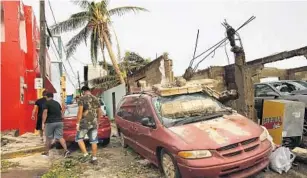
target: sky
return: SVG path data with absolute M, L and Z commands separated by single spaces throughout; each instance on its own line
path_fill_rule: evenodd
M 145 58 L 149 58 L 154 59 L 165 52 L 167 52 L 173 61 L 173 71 L 176 76 L 182 75 L 188 66 L 193 55 L 196 36 L 198 28 L 200 30 L 198 46 L 196 54 L 201 53 L 225 37 L 225 28 L 220 24 L 226 19 L 229 24 L 236 28 L 242 24 L 253 15 L 257 18 L 239 31 L 246 55 L 246 60 L 248 61 L 274 54 L 280 52 L 299 48 L 307 45 L 307 13 L 306 9 L 307 5 L 307 1 L 229 1 L 185 0 L 110 0 L 110 8 L 122 6 L 138 6 L 146 8 L 150 12 L 130 13 L 122 17 L 112 16 L 113 26 L 118 36 L 122 57 L 126 51 L 131 51 L 136 52 Z M 69 82 L 67 88 L 68 94 L 74 93 L 74 89 L 77 85 L 76 72 L 80 72 L 81 81 L 83 81 L 83 66 L 87 64 L 91 63 L 90 57 L 89 46 L 81 44 L 74 56 L 75 58 L 70 59 L 73 71 L 65 61 L 66 68 L 72 82 Z M 65 20 L 72 14 L 80 11 L 79 7 L 67 0 L 50 0 L 51 5 L 57 22 Z M 209 57 L 199 65 L 198 69 L 203 69 L 212 66 L 222 66 L 228 64 L 225 49 L 224 47 L 216 50 L 215 54 Z M 275 67 L 285 69 L 298 67 L 307 65 L 307 59 L 303 57 L 297 57 L 265 65 L 268 67 Z M 24 4 L 32 6 L 38 21 L 39 19 L 39 0 L 22 0 Z M 46 19 L 49 26 L 55 23 L 47 0 L 46 1 Z M 62 39 L 65 45 L 78 31 L 61 34 Z M 231 64 L 235 61 L 228 44 L 226 50 Z M 52 60 L 56 60 L 55 55 L 50 49 Z M 102 60 L 100 55 L 98 60 Z M 199 61 L 196 60 L 194 65 Z M 75 87 L 71 84 L 74 83 Z

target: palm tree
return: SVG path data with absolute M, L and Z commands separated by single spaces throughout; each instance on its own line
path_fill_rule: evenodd
M 121 16 L 129 12 L 148 11 L 144 8 L 132 6 L 127 6 L 119 7 L 111 9 L 108 8 L 108 0 L 102 0 L 99 2 L 90 2 L 85 0 L 81 1 L 71 1 L 79 6 L 84 10 L 70 16 L 70 18 L 57 24 L 51 27 L 51 33 L 56 34 L 72 31 L 82 27 L 78 34 L 73 37 L 66 45 L 66 53 L 67 59 L 73 55 L 77 48 L 83 41 L 87 44 L 88 37 L 90 41 L 90 45 L 91 59 L 93 64 L 96 65 L 97 61 L 98 47 L 100 47 L 103 57 L 105 47 L 107 48 L 111 61 L 120 83 L 125 83 L 124 78 L 117 63 L 117 61 L 111 45 L 112 45 L 110 28 L 112 27 L 111 17 L 115 15 Z

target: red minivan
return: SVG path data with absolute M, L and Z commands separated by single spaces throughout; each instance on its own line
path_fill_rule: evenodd
M 164 97 L 151 93 L 143 93 L 141 94 L 134 94 L 123 97 L 118 106 L 115 119 L 122 146 L 125 147 L 129 146 L 141 155 L 157 166 L 159 166 L 167 178 L 191 178 L 208 177 L 212 178 L 219 177 L 233 177 L 237 178 L 250 176 L 259 172 L 268 166 L 269 162 L 268 158 L 272 150 L 272 146 L 265 131 L 261 127 L 250 120 L 230 109 L 224 106 L 216 100 L 203 93 L 184 94 Z M 204 103 L 209 102 L 216 107 L 214 112 L 192 116 L 180 116 L 169 118 L 162 115 L 161 108 L 163 104 L 173 104 L 192 100 L 198 100 Z
M 63 123 L 64 123 L 63 136 L 66 141 L 68 144 L 74 142 L 75 142 L 76 132 L 76 125 L 78 108 L 77 104 L 72 104 L 74 105 L 68 105 L 65 110 L 64 114 Z M 104 145 L 105 145 L 109 144 L 110 140 L 111 132 L 111 125 L 108 117 L 106 116 L 102 116 L 99 121 L 98 136 L 99 142 L 100 142 Z M 88 139 L 87 135 L 86 138 Z

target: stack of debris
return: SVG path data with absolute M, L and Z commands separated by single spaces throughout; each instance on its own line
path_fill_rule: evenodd
M 180 77 L 175 80 L 175 82 L 164 84 L 158 84 L 153 86 L 153 91 L 162 96 L 168 96 L 182 94 L 201 92 L 207 93 L 210 96 L 218 100 L 223 103 L 228 101 L 230 100 L 234 100 L 238 98 L 238 94 L 237 91 L 233 90 L 229 91 L 227 90 L 222 92 L 218 92 L 214 89 L 217 88 L 219 83 L 217 80 L 211 79 L 203 79 L 187 81 L 181 77 Z

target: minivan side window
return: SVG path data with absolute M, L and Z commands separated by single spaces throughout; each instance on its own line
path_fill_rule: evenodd
M 274 92 L 275 94 L 275 91 L 269 86 L 265 84 L 258 84 L 260 85 L 256 85 L 255 88 L 255 95 L 253 96 L 258 97 L 263 97 L 268 96 L 267 93 L 270 92 Z
M 121 102 L 118 107 L 119 107 L 117 111 L 117 115 L 123 119 L 126 120 L 133 122 L 135 121 L 136 115 L 136 109 L 137 99 L 135 98 L 124 98 Z
M 144 118 L 148 118 L 154 122 L 154 118 L 153 111 L 151 110 L 149 102 L 145 99 L 144 98 L 140 98 L 138 101 L 137 110 L 137 117 L 136 122 L 142 123 L 141 122 L 141 120 Z

